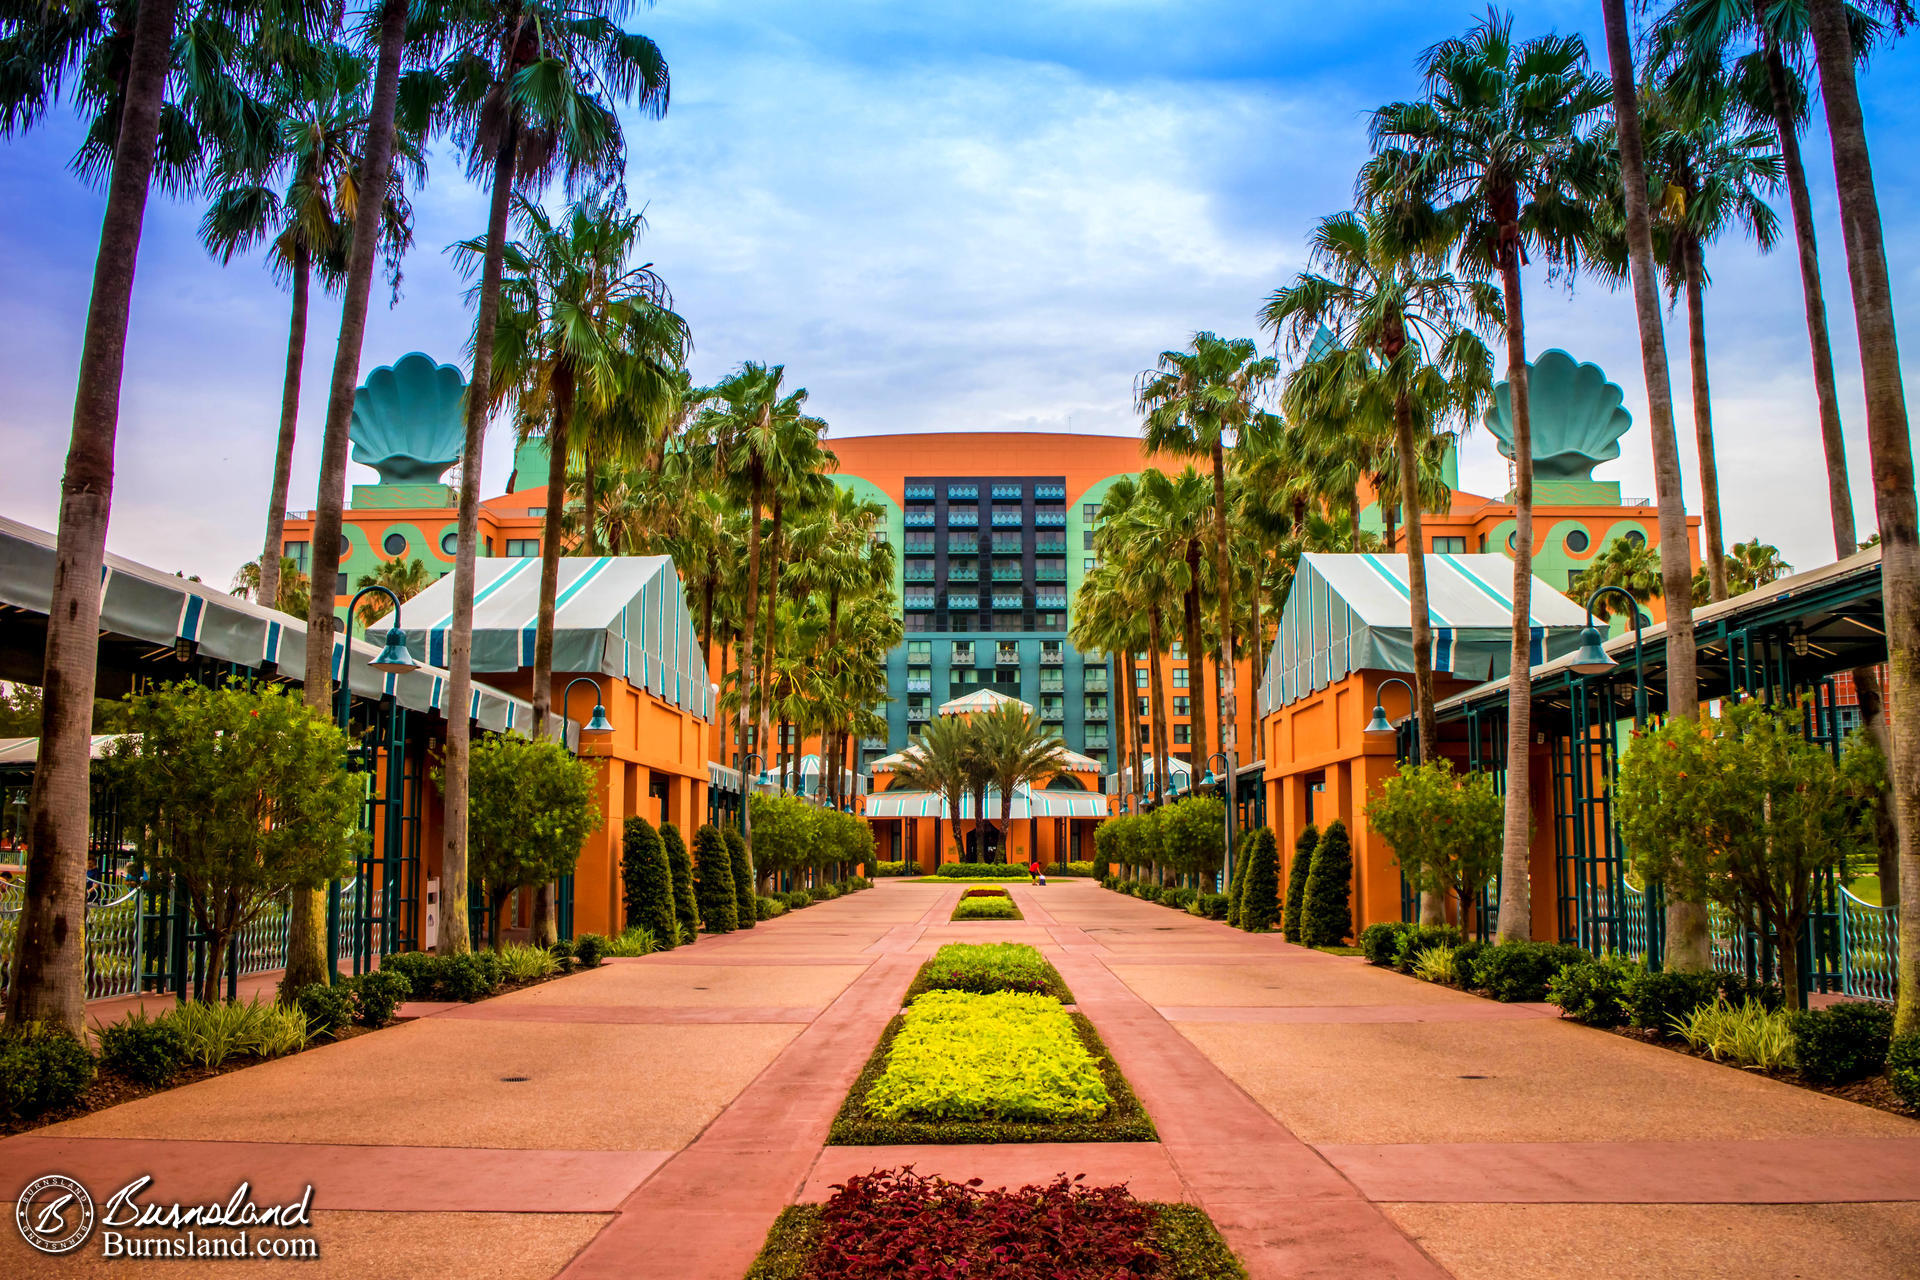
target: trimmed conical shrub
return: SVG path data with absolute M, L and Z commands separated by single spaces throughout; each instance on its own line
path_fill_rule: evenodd
M 675 944 L 675 919 L 671 875 L 665 849 L 660 836 L 645 818 L 636 816 L 627 819 L 623 826 L 622 875 L 625 917 L 628 927 L 642 927 L 652 932 L 659 950 L 671 949 Z
M 697 830 L 693 848 L 695 888 L 696 899 L 703 927 L 710 933 L 732 932 L 737 922 L 736 892 L 729 850 L 721 830 L 712 824 L 704 824 Z
M 735 890 L 737 923 L 739 928 L 752 929 L 756 922 L 756 897 L 746 841 L 737 827 L 728 826 L 723 832 L 729 855 Z
M 1307 883 L 1314 852 L 1318 845 L 1320 837 L 1316 826 L 1309 824 L 1302 832 L 1296 841 L 1293 860 L 1289 870 L 1283 930 L 1286 941 L 1297 943 L 1301 942 L 1301 923 Z
M 1235 850 L 1232 874 L 1227 888 L 1228 904 L 1226 921 L 1232 927 L 1240 927 L 1240 919 L 1247 864 L 1252 845 L 1251 833 L 1242 833 Z
M 693 864 L 685 840 L 675 824 L 668 822 L 661 825 L 660 834 L 665 850 L 671 875 L 675 919 L 690 942 L 698 933 L 698 911 L 694 887 Z
M 1335 820 L 1325 831 L 1314 854 L 1306 886 L 1302 920 L 1302 942 L 1309 946 L 1338 946 L 1353 935 L 1350 899 L 1352 864 L 1348 832 L 1343 822 Z
M 1241 927 L 1249 931 L 1264 931 L 1273 927 L 1279 911 L 1279 890 L 1277 845 L 1270 829 L 1263 827 L 1253 833 L 1247 857 L 1247 870 L 1242 886 Z

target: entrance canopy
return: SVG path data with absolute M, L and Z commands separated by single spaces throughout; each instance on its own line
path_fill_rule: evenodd
M 623 679 L 703 719 L 711 719 L 715 698 L 700 645 L 685 604 L 684 589 L 669 556 L 601 557 L 563 557 L 559 560 L 552 661 L 554 672 L 592 672 Z M 540 562 L 537 558 L 484 558 L 476 561 L 472 667 L 475 672 L 514 671 L 533 667 L 539 596 Z M 416 624 L 406 629 L 414 655 L 443 663 L 452 620 L 453 578 L 449 574 L 406 603 L 403 615 Z
M 1105 818 L 1109 812 L 1104 795 L 1088 792 L 1034 791 L 1023 785 L 1014 792 L 1011 814 L 1013 819 L 1046 818 Z M 942 796 L 931 791 L 888 791 L 868 795 L 864 815 L 870 819 L 915 817 L 953 819 L 951 808 Z M 985 809 L 988 818 L 997 819 L 1000 814 L 1000 797 L 998 791 L 988 791 Z M 969 796 L 963 799 L 960 821 L 971 821 L 974 816 L 973 798 Z
M 1301 558 L 1260 689 L 1260 712 L 1267 714 L 1322 689 L 1359 670 L 1412 672 L 1413 656 L 1405 555 L 1312 553 Z M 1477 683 L 1506 676 L 1511 648 L 1513 562 L 1502 555 L 1425 555 L 1434 672 Z M 1530 601 L 1533 665 L 1573 651 L 1584 623 L 1584 610 L 1536 575 Z

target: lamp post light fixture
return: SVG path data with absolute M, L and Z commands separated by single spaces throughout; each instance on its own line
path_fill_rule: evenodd
M 1410 703 L 1409 716 L 1417 712 L 1417 696 L 1413 686 L 1405 680 L 1397 677 L 1391 677 L 1379 683 L 1376 689 L 1376 704 L 1373 709 L 1372 716 L 1362 732 L 1369 734 L 1384 734 L 1397 732 L 1395 726 L 1386 716 L 1381 695 L 1388 685 L 1399 685 L 1408 691 Z M 1414 763 L 1420 763 L 1419 735 L 1415 734 L 1412 745 L 1411 758 Z
M 1221 790 L 1224 812 L 1224 848 L 1222 874 L 1219 892 L 1226 892 L 1231 882 L 1233 863 L 1234 810 L 1236 800 L 1234 780 L 1226 776 L 1230 769 L 1230 762 L 1225 752 L 1214 752 L 1207 759 L 1207 771 L 1199 784 L 1203 788 L 1218 785 Z M 1214 760 L 1220 761 L 1221 774 L 1214 773 Z
M 604 695 L 599 682 L 592 676 L 578 676 L 569 681 L 563 690 L 560 707 L 561 730 L 564 741 L 566 712 L 572 689 L 582 683 L 590 684 L 595 689 L 595 703 L 589 720 L 582 728 L 582 735 L 611 733 L 614 727 L 606 716 L 603 703 Z
M 1634 711 L 1635 729 L 1643 728 L 1647 716 L 1644 659 L 1643 615 L 1635 598 L 1622 587 L 1608 585 L 1601 587 L 1590 596 L 1586 604 L 1586 623 L 1579 637 L 1579 646 L 1571 664 L 1573 670 L 1583 676 L 1603 675 L 1616 669 L 1618 663 L 1605 652 L 1601 635 L 1594 618 L 1595 605 L 1605 596 L 1614 595 L 1625 601 L 1633 623 L 1634 637 L 1634 676 L 1635 682 Z

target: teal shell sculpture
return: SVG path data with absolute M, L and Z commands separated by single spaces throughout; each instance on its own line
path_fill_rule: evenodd
M 1619 439 L 1631 428 L 1632 417 L 1623 406 L 1624 392 L 1595 364 L 1578 362 L 1563 350 L 1551 349 L 1529 363 L 1532 446 L 1535 478 L 1546 480 L 1587 480 L 1596 464 L 1620 457 Z M 1482 417 L 1485 425 L 1498 440 L 1501 455 L 1513 459 L 1510 382 L 1503 380 L 1494 389 L 1493 402 Z
M 460 456 L 464 437 L 465 378 L 457 367 L 441 364 L 421 352 L 411 352 L 390 366 L 375 368 L 356 392 L 349 431 L 354 460 L 378 471 L 382 485 L 434 484 Z

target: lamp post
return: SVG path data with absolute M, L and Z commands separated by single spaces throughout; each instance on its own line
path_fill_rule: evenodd
M 387 674 L 403 674 L 417 669 L 419 665 L 408 652 L 406 635 L 401 626 L 401 599 L 386 586 L 370 585 L 360 589 L 351 599 L 347 608 L 340 679 L 336 695 L 336 721 L 343 734 L 349 730 L 351 702 L 352 633 L 354 620 L 360 601 L 369 594 L 385 595 L 394 607 L 383 649 L 368 663 L 371 669 Z M 342 886 L 336 877 L 328 883 L 327 909 L 329 985 L 337 980 Z M 370 886 L 363 884 L 360 888 L 363 902 Z
M 1646 716 L 1646 692 L 1644 675 L 1643 620 L 1637 600 L 1623 588 L 1610 585 L 1601 587 L 1592 594 L 1586 604 L 1586 624 L 1579 638 L 1580 644 L 1571 664 L 1573 670 L 1584 676 L 1600 675 L 1614 670 L 1619 664 L 1606 654 L 1594 617 L 1594 606 L 1605 596 L 1616 595 L 1626 602 L 1633 624 L 1634 636 L 1635 706 L 1634 717 L 1636 729 L 1644 728 Z
M 1398 685 L 1408 690 L 1411 716 L 1417 706 L 1417 697 L 1413 686 L 1405 680 L 1397 677 L 1391 677 L 1379 683 L 1376 689 L 1376 704 L 1373 709 L 1372 717 L 1362 732 L 1369 734 L 1395 733 L 1395 726 L 1387 719 L 1380 695 L 1388 685 Z M 1412 742 L 1411 759 L 1416 764 L 1420 763 L 1420 748 L 1417 732 Z
M 1235 793 L 1237 779 L 1228 779 L 1225 775 L 1231 771 L 1229 759 L 1225 752 L 1214 752 L 1206 759 L 1207 771 L 1199 786 L 1205 787 L 1217 784 L 1221 787 L 1224 804 L 1224 849 L 1222 878 L 1219 892 L 1225 892 L 1231 881 L 1233 857 L 1234 810 L 1237 797 Z M 1220 761 L 1221 774 L 1215 775 L 1214 760 Z
M 578 676 L 569 681 L 564 687 L 560 707 L 561 731 L 564 742 L 565 721 L 567 716 L 567 708 L 572 688 L 582 683 L 590 684 L 595 689 L 595 703 L 589 720 L 582 728 L 582 733 L 604 734 L 612 732 L 614 727 L 606 717 L 603 702 L 604 696 L 602 688 L 593 676 Z M 577 749 L 573 754 L 578 755 Z

